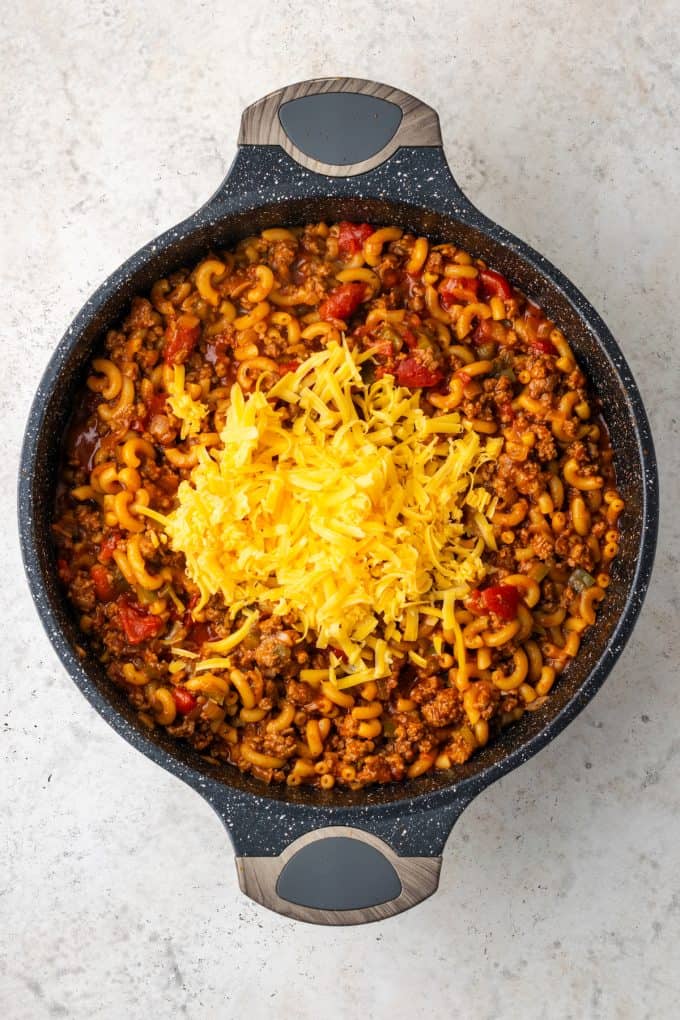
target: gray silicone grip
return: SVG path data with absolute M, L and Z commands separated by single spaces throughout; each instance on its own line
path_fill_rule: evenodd
M 278 857 L 237 857 L 237 868 L 242 891 L 267 908 L 296 919 L 324 925 L 349 925 L 384 919 L 408 909 L 432 894 L 437 889 L 442 857 L 400 857 L 382 840 L 362 830 L 344 826 L 335 826 L 315 830 L 297 839 Z
M 239 145 L 279 145 L 302 166 L 315 172 L 332 176 L 353 176 L 373 169 L 388 159 L 401 146 L 442 146 L 438 114 L 418 99 L 396 88 L 367 80 L 352 78 L 323 78 L 298 83 L 272 93 L 247 108 L 242 114 Z

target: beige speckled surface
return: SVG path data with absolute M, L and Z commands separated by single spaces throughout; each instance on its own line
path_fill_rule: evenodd
M 506 4 L 359 2 L 122 3 L 21 0 L 3 15 L 0 63 L 4 99 L 1 215 L 4 387 L 0 396 L 7 451 L 0 468 L 3 661 L 1 688 L 0 1005 L 7 1019 L 186 1017 L 190 1018 L 353 1017 L 401 1020 L 440 1016 L 534 1020 L 676 1017 L 680 1000 L 680 699 L 678 693 L 679 446 L 678 423 L 680 293 L 677 3 L 660 0 L 642 17 L 627 3 Z M 232 159 L 241 108 L 287 81 L 324 74 L 352 74 L 390 81 L 438 108 L 449 159 L 464 189 L 480 207 L 545 253 L 586 292 L 618 337 L 649 406 L 661 464 L 664 506 L 659 558 L 652 589 L 632 642 L 597 698 L 554 744 L 480 796 L 465 812 L 448 844 L 439 895 L 400 918 L 361 929 L 327 930 L 297 925 L 266 912 L 240 896 L 228 841 L 216 817 L 196 795 L 127 746 L 92 711 L 59 666 L 30 604 L 16 548 L 14 494 L 18 448 L 30 398 L 53 346 L 91 290 L 133 250 L 196 207 L 212 192 Z

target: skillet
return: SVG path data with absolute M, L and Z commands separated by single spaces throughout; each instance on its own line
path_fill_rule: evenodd
M 360 79 L 328 78 L 298 83 L 264 97 L 243 112 L 237 156 L 226 178 L 205 206 L 133 255 L 100 286 L 75 318 L 57 348 L 38 387 L 27 425 L 21 461 L 18 504 L 22 552 L 30 588 L 43 624 L 68 673 L 101 716 L 139 751 L 193 787 L 218 813 L 233 841 L 240 885 L 245 894 L 269 908 L 293 918 L 323 924 L 353 924 L 390 917 L 425 899 L 437 889 L 443 848 L 454 823 L 471 800 L 496 779 L 531 758 L 581 711 L 606 679 L 632 631 L 648 587 L 654 555 L 658 517 L 658 474 L 648 420 L 632 374 L 609 330 L 582 294 L 546 259 L 474 208 L 455 182 L 444 155 L 436 111 L 396 88 Z M 230 767 L 209 764 L 190 748 L 161 734 L 149 735 L 122 693 L 109 684 L 93 654 L 75 652 L 82 639 L 58 582 L 49 532 L 61 438 L 93 347 L 122 314 L 129 300 L 172 270 L 198 260 L 210 248 L 229 247 L 240 238 L 268 227 L 344 219 L 397 225 L 437 242 L 451 239 L 505 275 L 545 311 L 567 335 L 598 396 L 613 439 L 617 485 L 627 506 L 621 519 L 622 539 L 608 594 L 576 657 L 539 711 L 527 714 L 455 771 L 426 775 L 405 784 L 353 791 L 268 787 Z

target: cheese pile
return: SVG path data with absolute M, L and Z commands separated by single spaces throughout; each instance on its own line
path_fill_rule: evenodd
M 420 614 L 439 616 L 452 628 L 453 603 L 485 576 L 484 546 L 495 547 L 490 521 L 496 503 L 485 489 L 475 485 L 475 469 L 499 455 L 503 440 L 481 436 L 463 424 L 457 412 L 430 417 L 420 409 L 420 392 L 397 386 L 392 376 L 365 384 L 359 369 L 369 354 L 358 355 L 334 342 L 280 379 L 269 392 L 246 395 L 234 384 L 219 448 L 201 449 L 198 463 L 178 490 L 178 507 L 162 521 L 173 549 L 185 555 L 188 574 L 200 588 L 202 607 L 213 594 L 221 593 L 231 615 L 266 604 L 279 614 L 293 613 L 302 633 L 313 632 L 318 647 L 341 650 L 344 672 L 365 679 L 390 673 L 389 642 L 417 638 Z M 464 528 L 465 506 L 476 527 Z M 194 432 L 196 409 L 186 404 Z M 174 399 L 173 412 L 182 414 L 182 400 Z

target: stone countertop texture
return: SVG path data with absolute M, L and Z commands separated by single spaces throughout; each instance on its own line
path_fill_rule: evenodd
M 401 1020 L 451 1016 L 479 1020 L 640 1020 L 680 1016 L 680 699 L 678 695 L 680 445 L 678 424 L 680 287 L 678 240 L 680 221 L 678 10 L 673 0 L 649 4 L 644 15 L 623 1 L 495 4 L 382 0 L 197 3 L 97 0 L 25 0 L 7 6 L 0 29 L 3 121 L 1 222 L 4 451 L 0 469 L 3 534 L 0 565 L 3 660 L 1 669 L 0 1008 L 6 1020 L 162 1018 L 369 1018 Z M 484 792 L 465 812 L 447 845 L 439 894 L 399 918 L 361 928 L 321 929 L 280 918 L 245 899 L 238 889 L 231 848 L 218 819 L 196 794 L 126 745 L 88 706 L 52 653 L 30 601 L 17 549 L 14 500 L 19 445 L 30 401 L 48 357 L 78 308 L 102 279 L 134 250 L 193 210 L 211 194 L 233 159 L 241 109 L 288 81 L 334 74 L 364 76 L 398 85 L 439 109 L 448 159 L 463 188 L 479 207 L 544 253 L 586 293 L 618 338 L 649 408 L 660 462 L 663 500 L 660 542 L 652 588 L 632 640 L 597 698 L 563 734 L 531 761 Z

